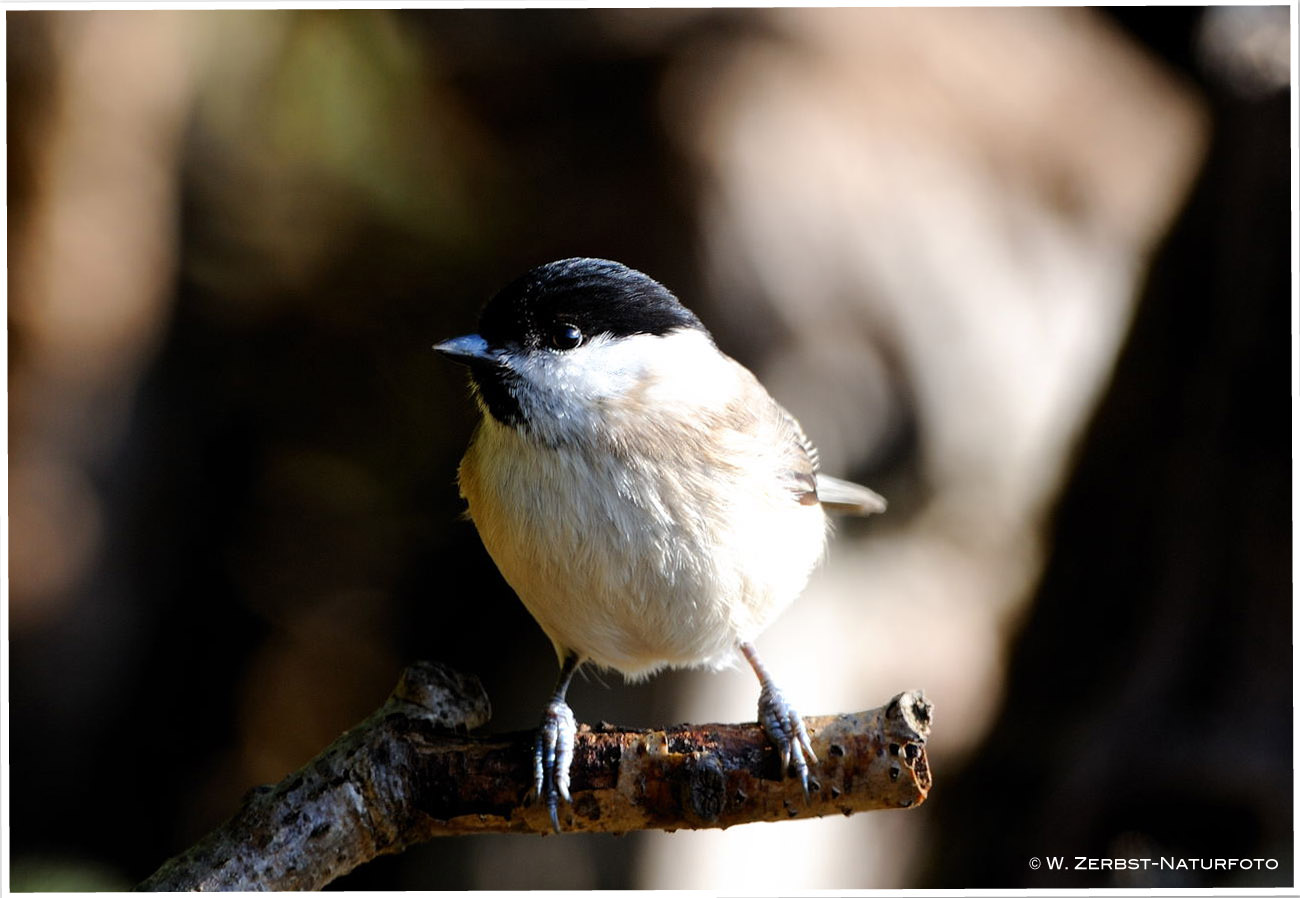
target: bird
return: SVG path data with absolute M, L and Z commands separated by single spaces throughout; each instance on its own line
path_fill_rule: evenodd
M 823 474 L 817 451 L 793 415 L 779 405 L 749 370 L 722 352 L 700 319 L 660 282 L 617 261 L 569 257 L 534 267 L 499 290 L 483 307 L 476 332 L 435 344 L 436 352 L 468 367 L 470 389 L 481 415 L 458 470 L 458 486 L 470 519 L 499 571 L 553 645 L 561 669 L 535 737 L 533 796 L 545 802 L 553 829 L 560 833 L 559 802 L 571 804 L 570 777 L 577 727 L 566 696 L 575 673 L 584 665 L 616 671 L 633 683 L 665 668 L 726 668 L 744 657 L 759 680 L 758 721 L 780 757 L 782 776 L 794 772 L 809 795 L 810 766 L 818 762 L 802 720 L 760 659 L 753 642 L 800 593 L 826 551 L 829 511 L 865 516 L 886 510 L 885 500 L 871 489 Z

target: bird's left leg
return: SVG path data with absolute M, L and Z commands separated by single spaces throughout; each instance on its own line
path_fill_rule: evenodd
M 781 759 L 781 768 L 783 775 L 792 764 L 802 784 L 805 796 L 809 794 L 810 775 L 808 763 L 816 763 L 817 759 L 800 715 L 788 702 L 782 693 L 775 685 L 752 644 L 740 642 L 739 647 L 759 679 L 761 690 L 758 705 L 758 721 L 777 748 Z
M 558 834 L 561 830 L 558 819 L 558 800 L 570 801 L 569 776 L 577 730 L 575 718 L 565 699 L 568 687 L 581 662 L 576 654 L 570 653 L 565 655 L 552 699 L 547 705 L 535 740 L 534 761 L 535 793 L 538 798 L 545 796 L 553 828 Z

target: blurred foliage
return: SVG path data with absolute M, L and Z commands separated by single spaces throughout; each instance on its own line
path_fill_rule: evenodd
M 15 860 L 9 879 L 9 887 L 15 892 L 58 892 L 65 893 L 88 892 L 121 892 L 129 890 L 135 884 L 110 867 L 86 862 L 78 859 L 68 859 L 24 857 Z

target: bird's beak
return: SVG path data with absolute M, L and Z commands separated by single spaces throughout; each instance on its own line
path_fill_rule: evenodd
M 499 362 L 499 352 L 492 349 L 484 338 L 477 334 L 469 334 L 450 339 L 434 345 L 433 349 L 454 361 L 469 365 L 477 363 L 490 363 L 494 364 Z

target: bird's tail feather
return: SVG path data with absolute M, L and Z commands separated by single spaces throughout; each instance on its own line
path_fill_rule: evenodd
M 819 501 L 828 511 L 861 516 L 884 512 L 887 506 L 886 500 L 878 494 L 866 487 L 818 473 L 816 487 Z

